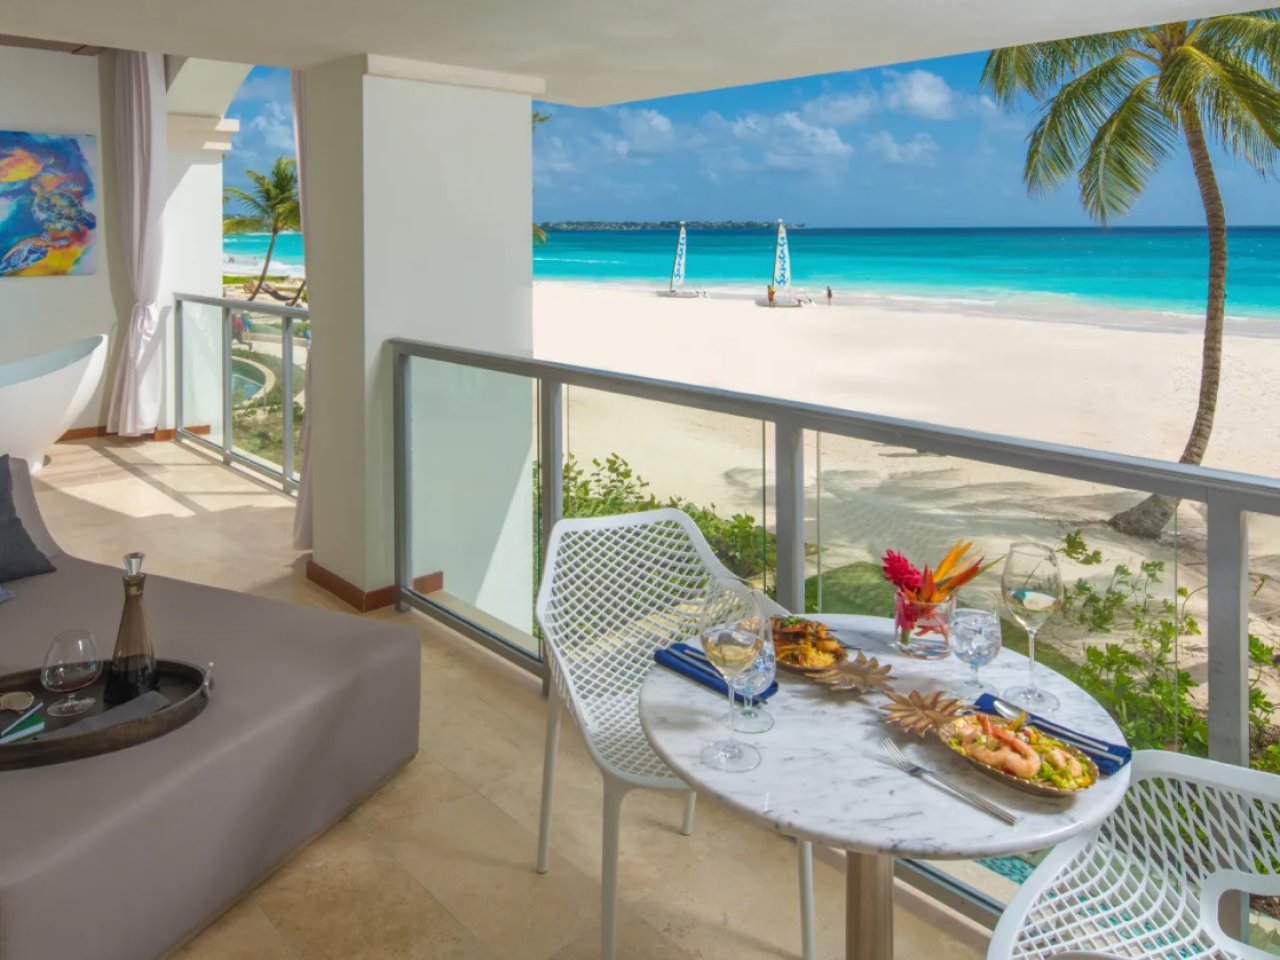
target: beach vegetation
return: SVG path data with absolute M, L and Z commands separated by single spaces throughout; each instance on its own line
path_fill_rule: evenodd
M 661 500 L 649 490 L 649 483 L 637 474 L 625 459 L 614 453 L 585 467 L 570 453 L 563 464 L 563 517 L 570 518 L 614 516 L 670 507 L 682 510 L 691 517 L 715 554 L 733 574 L 752 582 L 772 595 L 776 565 L 776 538 L 750 515 L 738 513 L 723 517 L 715 504 L 700 506 L 676 495 Z M 540 490 L 535 462 L 535 491 Z
M 237 203 L 239 212 L 224 217 L 224 234 L 249 233 L 270 233 L 270 238 L 261 273 L 248 300 L 255 300 L 267 279 L 277 237 L 281 231 L 301 229 L 301 212 L 296 160 L 280 156 L 274 163 L 269 174 L 265 175 L 252 170 L 246 170 L 245 174 L 253 183 L 252 192 L 247 192 L 238 188 L 226 188 L 223 203 Z
M 1039 119 L 1027 139 L 1024 180 L 1031 195 L 1047 194 L 1075 176 L 1084 210 L 1101 226 L 1130 213 L 1153 176 L 1181 145 L 1189 155 L 1206 217 L 1209 256 L 1204 337 L 1198 403 L 1189 436 L 1178 462 L 1200 465 L 1211 437 L 1221 373 L 1228 258 L 1226 214 L 1210 152 L 1213 145 L 1265 176 L 1273 174 L 1280 145 L 1280 8 L 998 49 L 989 54 L 981 84 L 1004 106 L 1013 108 L 1029 96 L 1039 104 Z M 1154 540 L 1177 511 L 1175 499 L 1153 495 L 1111 518 L 1111 525 L 1122 533 Z

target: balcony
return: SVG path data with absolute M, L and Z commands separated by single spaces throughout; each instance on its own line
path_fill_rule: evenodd
M 369 616 L 410 622 L 422 629 L 422 751 L 411 765 L 172 956 L 174 960 L 242 960 L 247 956 L 308 960 L 434 956 L 515 960 L 596 956 L 598 948 L 601 781 L 571 725 L 565 725 L 552 871 L 534 874 L 545 707 L 538 679 L 421 614 L 386 610 Z M 154 572 L 297 603 L 350 610 L 304 577 L 300 555 L 288 548 L 293 500 L 249 471 L 227 469 L 201 446 L 92 440 L 63 444 L 37 482 L 39 500 L 54 533 L 71 554 L 112 564 L 126 551 L 145 548 Z M 641 792 L 628 803 L 623 844 L 620 956 L 653 958 L 789 956 L 797 952 L 794 848 L 709 802 L 699 805 L 697 834 L 680 837 L 681 798 Z M 902 955 L 976 959 L 984 954 L 987 930 L 900 884 L 897 912 Z M 836 868 L 819 860 L 817 870 L 819 956 L 839 956 L 843 940 L 843 880 Z
M 885 597 L 873 564 L 885 547 L 937 554 L 962 535 L 993 556 L 1015 537 L 1059 543 L 1072 595 L 1066 625 L 1042 637 L 1039 662 L 1071 676 L 1118 711 L 1144 706 L 1124 727 L 1133 743 L 1242 762 L 1252 737 L 1272 726 L 1270 711 L 1246 708 L 1250 687 L 1274 699 L 1277 679 L 1241 643 L 1245 629 L 1272 637 L 1272 533 L 1280 504 L 1280 485 L 1270 480 L 984 435 L 513 357 L 396 340 L 393 344 L 397 592 L 399 605 L 424 631 L 423 757 L 317 845 L 375 843 L 451 911 L 463 896 L 502 911 L 491 888 L 512 884 L 533 904 L 532 929 L 556 913 L 585 956 L 596 948 L 593 885 L 598 877 L 600 785 L 580 740 L 574 739 L 554 846 L 589 886 L 560 899 L 534 883 L 527 854 L 536 836 L 543 709 L 538 682 L 543 666 L 531 605 L 546 535 L 559 516 L 622 511 L 675 497 L 699 522 L 725 562 L 797 611 L 884 614 Z M 794 867 L 791 849 L 716 808 L 705 816 L 691 846 L 675 835 L 679 800 L 640 794 L 629 811 L 623 850 L 623 948 L 702 952 L 796 949 L 789 894 Z M 904 947 L 921 949 L 937 936 L 952 951 L 982 952 L 988 929 L 1039 856 L 976 862 L 899 864 L 899 914 Z M 189 344 L 205 343 L 205 405 L 215 411 L 233 397 L 232 427 L 213 441 L 201 430 L 183 435 L 191 449 L 155 447 L 135 455 L 188 461 L 213 482 L 250 486 L 288 522 L 288 500 L 210 465 L 203 452 L 292 490 L 284 472 L 236 447 L 238 398 L 229 357 L 235 333 L 231 304 L 206 301 L 208 327 L 194 339 L 191 326 L 206 323 L 184 302 L 181 366 L 185 378 L 199 366 Z M 1125 538 L 1097 520 L 1136 501 L 1135 491 L 1168 494 L 1182 500 L 1170 530 L 1156 543 Z M 335 604 L 331 596 L 302 580 L 295 555 L 286 550 L 259 574 L 240 568 L 248 589 L 302 602 Z M 818 869 L 820 951 L 834 951 L 840 939 L 839 858 Z M 1124 670 L 1148 691 L 1131 702 L 1105 700 L 1120 665 L 1089 666 L 1088 652 L 1110 646 L 1137 657 Z M 460 875 L 472 877 L 479 861 L 496 858 L 485 877 L 445 891 L 432 885 L 447 873 L 420 844 L 449 847 Z M 439 817 L 470 824 L 475 792 L 503 828 L 465 829 L 468 850 L 454 850 Z M 1182 709 L 1149 693 L 1166 679 L 1181 689 Z M 1252 937 L 1265 944 L 1277 926 L 1270 917 L 1254 915 Z M 483 938 L 494 932 L 460 905 L 457 919 Z M 990 577 L 976 584 L 979 603 L 994 603 L 997 588 Z M 1008 645 L 1024 651 L 1026 640 L 1005 624 Z M 419 590 L 426 573 L 443 580 L 443 589 Z M 486 832 L 501 836 L 502 852 L 484 849 Z M 658 881 L 673 874 L 689 878 L 672 888 Z M 1125 619 L 1122 611 L 1136 604 L 1144 616 Z M 247 519 L 256 540 L 269 528 Z M 643 459 L 623 462 L 631 443 Z M 772 889 L 774 917 L 762 921 Z M 554 868 L 550 885 L 569 882 Z M 94 456 L 124 456 L 102 446 Z

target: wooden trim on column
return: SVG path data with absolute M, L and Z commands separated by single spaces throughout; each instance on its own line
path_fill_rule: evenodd
M 393 605 L 395 601 L 395 587 L 391 585 L 369 591 L 365 591 L 310 559 L 306 563 L 306 578 L 362 613 L 366 613 Z M 418 593 L 428 594 L 443 589 L 443 572 L 438 572 L 416 577 L 412 586 Z

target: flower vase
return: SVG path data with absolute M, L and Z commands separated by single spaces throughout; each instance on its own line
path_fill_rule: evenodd
M 941 660 L 951 655 L 949 622 L 956 600 L 954 593 L 942 602 L 931 603 L 918 601 L 899 591 L 895 599 L 895 645 L 899 651 L 912 658 L 926 660 Z

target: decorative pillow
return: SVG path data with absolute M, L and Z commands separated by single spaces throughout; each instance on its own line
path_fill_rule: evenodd
M 54 572 L 56 568 L 46 556 L 37 548 L 17 514 L 13 496 L 13 484 L 9 455 L 0 456 L 0 584 L 32 576 Z

